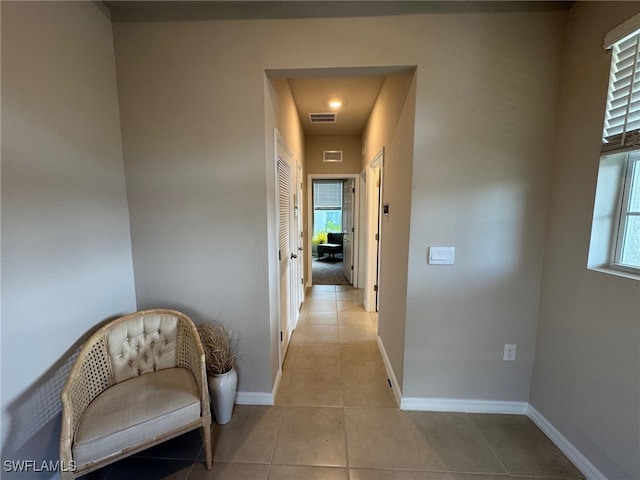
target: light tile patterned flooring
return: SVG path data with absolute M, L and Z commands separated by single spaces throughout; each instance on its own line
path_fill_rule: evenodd
M 309 291 L 288 351 L 275 406 L 236 406 L 231 423 L 213 428 L 214 467 L 211 472 L 205 469 L 200 434 L 192 432 L 90 475 L 91 479 L 256 480 L 483 480 L 581 479 L 581 474 L 528 418 L 523 416 L 399 411 L 376 343 L 377 315 L 365 312 L 362 306 L 362 292 L 347 286 L 322 286 Z

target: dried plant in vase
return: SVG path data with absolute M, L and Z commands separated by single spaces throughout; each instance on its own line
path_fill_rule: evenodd
M 209 375 L 219 375 L 229 372 L 235 365 L 237 357 L 235 353 L 233 332 L 218 320 L 213 321 L 208 321 L 198 326 L 198 329 L 205 353 L 207 371 Z
M 228 423 L 231 418 L 234 404 L 237 384 L 237 373 L 235 367 L 237 357 L 235 351 L 233 332 L 218 320 L 212 320 L 199 325 L 198 330 L 205 353 L 205 358 L 211 401 L 217 423 L 222 424 Z

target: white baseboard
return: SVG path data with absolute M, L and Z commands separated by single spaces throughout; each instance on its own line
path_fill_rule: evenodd
M 241 405 L 266 405 L 270 406 L 275 404 L 275 400 L 276 396 L 282 376 L 281 370 L 278 370 L 274 384 L 273 389 L 271 393 L 261 392 L 244 392 L 238 391 L 236 394 L 235 403 Z
M 377 336 L 377 342 L 381 355 L 383 359 L 386 370 L 389 377 L 397 405 L 401 405 L 402 396 L 400 388 L 394 372 L 380 336 Z
M 237 392 L 236 394 L 235 403 L 239 405 L 267 405 L 269 406 L 274 405 L 274 397 L 272 393 L 260 392 Z
M 274 398 L 272 393 L 258 392 L 237 392 L 236 395 L 235 403 L 241 405 L 274 405 Z
M 527 415 L 549 438 L 578 469 L 584 475 L 587 480 L 607 480 L 607 477 L 594 465 L 557 429 L 538 411 L 532 405 L 528 404 Z
M 527 414 L 528 402 L 523 402 L 497 401 L 485 400 L 438 398 L 410 397 L 403 397 L 399 407 L 403 410 L 469 413 L 515 414 Z

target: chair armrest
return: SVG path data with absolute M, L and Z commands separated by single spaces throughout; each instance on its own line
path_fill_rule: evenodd
M 177 366 L 185 368 L 191 371 L 196 381 L 201 396 L 202 412 L 202 416 L 210 415 L 209 396 L 204 349 L 196 327 L 192 321 L 184 315 L 180 313 L 179 320 L 178 339 L 176 357 Z
M 115 383 L 113 376 L 104 338 L 104 329 L 100 329 L 84 344 L 77 358 L 61 393 L 62 411 L 62 419 L 60 443 L 60 459 L 67 464 L 73 460 L 71 450 L 74 436 L 82 413 L 95 397 Z

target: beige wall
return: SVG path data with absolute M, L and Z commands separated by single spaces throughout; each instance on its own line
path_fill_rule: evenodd
M 306 165 L 305 158 L 305 137 L 294 100 L 287 80 L 283 78 L 267 78 L 268 93 L 268 97 L 271 101 L 266 105 L 272 107 L 275 117 L 276 127 L 283 138 L 295 161 L 300 163 L 304 166 Z M 272 157 L 274 152 L 269 152 Z M 273 130 L 270 135 L 273 136 Z
M 447 47 L 433 49 L 430 65 L 418 65 L 415 146 L 414 150 L 403 394 L 419 403 L 432 398 L 453 398 L 527 402 L 534 355 L 544 237 L 549 164 L 554 144 L 554 127 L 563 21 L 561 14 L 442 17 L 440 24 L 452 40 Z M 427 265 L 428 246 L 455 246 L 455 266 Z M 504 345 L 517 343 L 517 362 L 502 361 Z
M 545 205 L 547 164 L 552 139 L 562 12 L 481 13 L 326 19 L 116 23 L 114 27 L 138 304 L 177 306 L 199 318 L 220 312 L 237 328 L 241 338 L 240 391 L 271 392 L 273 339 L 270 333 L 268 280 L 275 250 L 268 248 L 268 218 L 264 210 L 274 208 L 267 188 L 271 174 L 265 166 L 264 70 L 303 68 L 417 65 L 416 100 L 411 200 L 394 201 L 391 223 L 411 214 L 411 238 L 404 246 L 398 236 L 397 258 L 408 258 L 404 391 L 411 396 L 528 400 L 537 314 Z M 425 266 L 426 246 L 442 242 L 457 246 L 458 262 L 453 268 L 432 268 Z M 508 365 L 501 360 L 504 342 L 519 344 L 519 361 Z M 392 274 L 400 278 L 407 264 L 389 265 Z M 402 225 L 393 229 L 401 236 L 407 234 Z M 323 43 L 313 41 L 321 34 Z
M 609 70 L 610 54 L 603 49 L 603 40 L 606 33 L 640 10 L 637 2 L 578 2 L 570 12 L 564 55 L 553 172 L 553 188 L 546 246 L 531 403 L 610 479 L 640 479 L 640 374 L 640 282 L 587 269 L 587 261 Z
M 71 364 L 72 356 L 84 337 L 106 318 L 136 310 L 127 204 L 119 118 L 111 24 L 108 13 L 102 4 L 83 2 L 2 2 L 2 362 L 2 459 L 57 459 L 60 405 L 59 394 Z
M 198 322 L 213 316 L 220 317 L 234 329 L 239 339 L 239 390 L 245 392 L 272 392 L 272 346 L 269 293 L 267 209 L 268 184 L 265 138 L 265 88 L 264 69 L 258 64 L 255 40 L 233 22 L 167 22 L 159 23 L 114 24 L 114 31 L 127 185 L 132 229 L 131 233 L 138 307 L 171 307 L 184 311 Z
M 360 136 L 331 136 L 317 135 L 317 136 L 306 136 L 306 157 L 305 174 L 359 174 L 361 170 L 361 140 Z M 343 150 L 343 162 L 339 162 L 331 163 L 322 161 L 324 150 Z
M 411 205 L 411 193 L 415 116 L 416 90 L 415 74 L 408 75 L 391 75 L 386 77 L 372 111 L 363 134 L 363 142 L 365 153 L 363 160 L 363 168 L 368 168 L 369 164 L 383 147 L 385 149 L 382 203 L 389 203 L 390 214 L 382 219 L 381 225 L 379 305 L 379 334 L 401 390 L 402 388 L 404 365 L 404 355 L 407 288 L 407 259 Z

